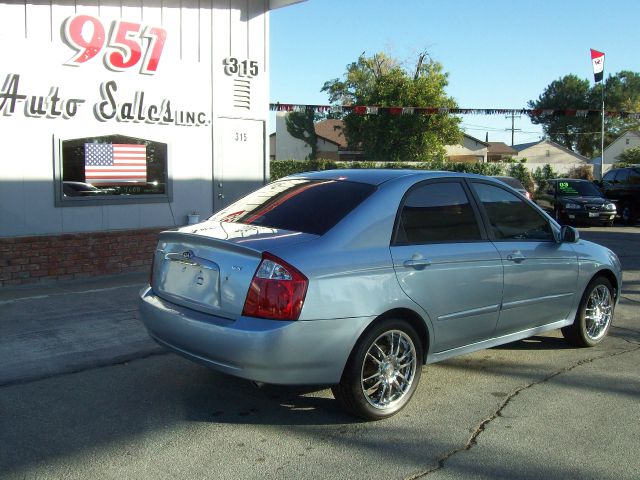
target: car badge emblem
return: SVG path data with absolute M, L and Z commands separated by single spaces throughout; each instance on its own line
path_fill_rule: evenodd
M 194 255 L 193 251 L 189 250 L 184 252 L 183 251 L 182 255 L 185 260 L 189 260 L 193 258 L 194 256 Z

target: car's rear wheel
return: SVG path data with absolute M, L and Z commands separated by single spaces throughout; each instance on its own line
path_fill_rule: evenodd
M 635 221 L 635 213 L 631 205 L 627 203 L 623 205 L 620 215 L 621 215 L 621 219 L 623 223 L 629 225 L 634 223 Z
M 563 335 L 567 341 L 573 345 L 581 347 L 591 347 L 600 343 L 606 335 L 610 327 L 614 311 L 614 290 L 610 282 L 604 277 L 596 277 L 589 284 L 585 290 L 574 322 L 572 325 L 562 328 Z
M 420 379 L 423 353 L 422 346 L 418 335 L 409 323 L 400 319 L 380 322 L 365 333 L 359 340 L 351 354 L 344 371 L 340 383 L 332 388 L 334 396 L 346 410 L 357 416 L 369 420 L 378 420 L 394 415 L 406 405 L 414 393 Z

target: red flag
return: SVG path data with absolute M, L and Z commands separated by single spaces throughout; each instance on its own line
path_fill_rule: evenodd
M 604 67 L 605 54 L 594 49 L 590 49 L 594 75 L 594 79 L 596 83 L 602 81 L 603 77 Z

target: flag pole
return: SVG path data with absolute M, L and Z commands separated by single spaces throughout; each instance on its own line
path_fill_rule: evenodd
M 590 49 L 594 76 L 594 80 L 596 85 L 601 82 L 602 108 L 601 144 L 600 171 L 598 172 L 600 176 L 599 180 L 601 180 L 604 173 L 605 166 L 604 147 L 605 125 L 605 108 L 604 91 L 605 85 L 604 78 L 604 68 L 605 54 L 594 49 Z
M 602 114 L 601 137 L 601 164 L 600 181 L 604 175 L 605 171 L 605 160 L 604 149 L 605 127 L 605 104 L 604 95 L 605 83 L 603 78 L 602 83 L 602 91 L 601 89 L 602 97 Z

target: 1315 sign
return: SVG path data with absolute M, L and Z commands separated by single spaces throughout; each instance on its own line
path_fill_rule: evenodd
M 234 57 L 228 57 L 223 60 L 224 69 L 225 75 L 252 78 L 257 76 L 259 72 L 258 62 L 251 60 L 240 60 Z

